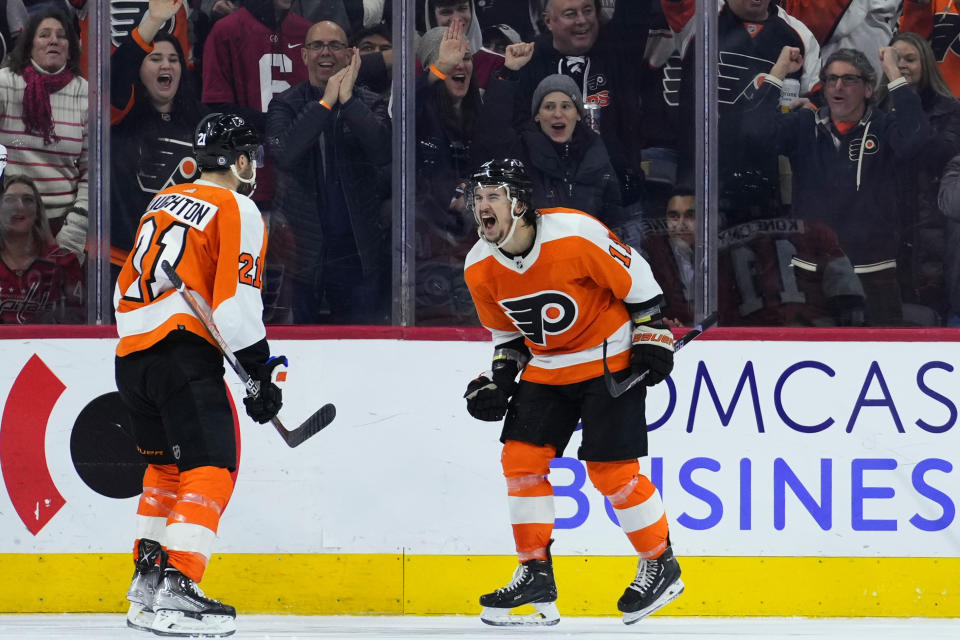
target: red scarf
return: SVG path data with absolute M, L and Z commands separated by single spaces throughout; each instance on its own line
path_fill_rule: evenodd
M 31 64 L 24 69 L 23 74 L 26 84 L 23 100 L 23 118 L 26 131 L 34 134 L 43 135 L 44 145 L 49 145 L 60 140 L 55 134 L 50 95 L 66 86 L 74 77 L 73 72 L 66 68 L 55 74 L 44 74 L 37 71 Z

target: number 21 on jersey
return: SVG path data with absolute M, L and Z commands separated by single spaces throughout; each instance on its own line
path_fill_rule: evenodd
M 141 302 L 151 302 L 171 287 L 166 278 L 158 280 L 159 265 L 166 260 L 176 269 L 184 254 L 187 237 L 192 228 L 188 225 L 174 221 L 161 228 L 155 216 L 150 216 L 143 221 L 140 227 L 132 260 L 132 265 L 139 275 L 123 293 L 125 299 Z M 248 253 L 240 253 L 238 265 L 238 279 L 241 284 L 261 288 L 261 259 Z

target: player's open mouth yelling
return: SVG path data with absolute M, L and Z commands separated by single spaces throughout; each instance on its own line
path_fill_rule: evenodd
M 496 225 L 497 221 L 496 216 L 492 214 L 481 214 L 481 222 L 483 227 L 485 231 L 489 231 L 493 229 Z
M 158 75 L 157 80 L 158 85 L 163 89 L 168 89 L 172 86 L 173 79 L 172 75 L 168 73 L 162 73 Z
M 465 87 L 466 85 L 467 77 L 465 73 L 459 73 L 451 75 L 451 80 L 461 86 Z

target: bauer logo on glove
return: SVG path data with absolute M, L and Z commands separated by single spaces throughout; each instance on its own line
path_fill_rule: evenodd
M 638 373 L 648 371 L 643 381 L 645 386 L 652 386 L 661 382 L 669 375 L 673 368 L 674 338 L 669 328 L 647 325 L 636 325 L 633 334 L 633 345 L 631 351 L 631 365 L 633 370 Z

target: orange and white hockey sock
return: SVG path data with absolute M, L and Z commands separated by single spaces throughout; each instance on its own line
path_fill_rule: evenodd
M 136 539 L 133 546 L 134 560 L 137 561 L 137 550 L 140 539 L 144 538 L 165 544 L 165 533 L 167 520 L 176 503 L 180 480 L 177 465 L 159 465 L 149 464 L 144 474 L 143 483 L 143 490 L 138 504 L 136 522 Z
M 553 446 L 538 446 L 508 439 L 503 448 L 501 461 L 507 484 L 510 517 L 520 563 L 533 559 L 547 560 L 547 548 L 553 531 L 555 516 L 553 491 L 552 486 L 547 479 L 550 461 L 557 455 Z
M 611 462 L 586 462 L 588 474 L 595 487 L 608 498 L 613 508 L 623 530 L 641 558 L 658 558 L 667 547 L 668 524 L 660 494 L 650 480 L 639 472 L 639 464 L 637 460 Z
M 181 472 L 177 501 L 167 521 L 165 544 L 170 564 L 196 582 L 200 582 L 211 555 L 221 514 L 233 491 L 233 482 L 228 470 L 220 467 L 205 466 Z

